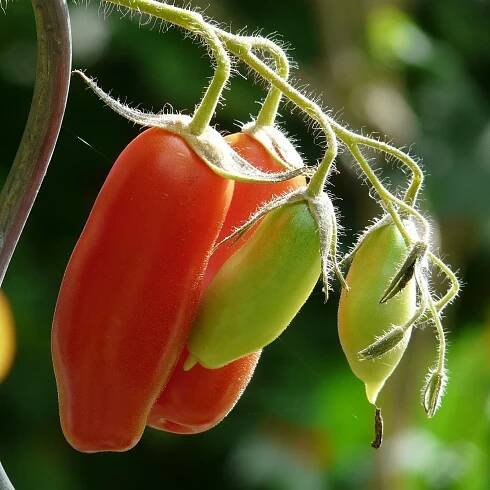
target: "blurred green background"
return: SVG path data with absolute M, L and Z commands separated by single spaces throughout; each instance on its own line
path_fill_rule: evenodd
M 192 4 L 233 29 L 274 33 L 289 46 L 299 68 L 294 72 L 336 117 L 358 131 L 387 134 L 390 140 L 421 158 L 428 177 L 421 208 L 434 216 L 434 237 L 443 257 L 458 271 L 464 285 L 460 299 L 448 309 L 444 324 L 449 333 L 450 384 L 442 407 L 433 420 L 427 420 L 420 405 L 420 390 L 426 370 L 436 355 L 432 330 L 417 331 L 395 375 L 388 382 L 380 401 L 384 409 L 386 437 L 384 446 L 376 452 L 369 445 L 373 435 L 372 408 L 365 399 L 362 384 L 351 373 L 341 351 L 336 332 L 336 294 L 324 306 L 319 286 L 285 334 L 266 350 L 250 386 L 231 415 L 219 426 L 203 435 L 177 436 L 148 429 L 138 446 L 128 453 L 87 455 L 77 453 L 64 441 L 58 421 L 56 392 L 50 357 L 50 323 L 63 270 L 100 186 L 117 154 L 140 130 L 107 109 L 77 79 L 73 79 L 64 123 L 52 163 L 3 285 L 16 317 L 18 352 L 11 374 L 0 387 L 0 458 L 18 489 L 133 489 L 137 488 L 289 490 L 346 489 L 490 489 L 490 85 L 490 3 L 486 0 L 379 1 L 343 0 L 266 1 L 192 0 Z M 116 14 L 104 18 L 96 3 L 71 5 L 75 67 L 86 69 L 107 90 L 129 102 L 156 111 L 166 104 L 190 114 L 212 70 L 204 48 L 184 38 L 178 30 L 149 29 Z M 2 180 L 14 156 L 29 109 L 35 65 L 35 33 L 30 1 L 19 0 L 9 3 L 5 16 L 0 10 L 0 158 Z M 329 186 L 344 219 L 343 247 L 346 251 L 357 233 L 380 211 L 345 154 Z M 215 120 L 219 130 L 231 132 L 256 113 L 265 87 L 251 77 L 235 77 Z M 313 164 L 321 154 L 321 144 L 298 112 L 289 105 L 282 107 L 280 122 L 296 140 L 307 161 Z M 376 160 L 379 170 L 399 185 L 406 178 L 391 162 Z

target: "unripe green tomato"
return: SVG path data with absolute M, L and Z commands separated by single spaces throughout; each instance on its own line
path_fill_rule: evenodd
M 411 279 L 402 291 L 385 303 L 380 303 L 380 300 L 408 254 L 408 248 L 396 226 L 391 223 L 373 229 L 368 233 L 356 251 L 347 276 L 348 291 L 343 288 L 339 304 L 338 328 L 341 344 L 351 368 L 355 375 L 365 383 L 367 399 L 374 405 L 377 397 L 385 382 L 397 366 L 407 346 L 411 332 L 411 327 L 407 329 L 401 342 L 392 350 L 373 360 L 360 360 L 358 353 L 373 343 L 375 339 L 383 334 L 395 325 L 402 326 L 414 315 L 416 308 L 416 292 L 415 279 Z M 404 223 L 411 235 L 416 236 L 413 226 L 408 222 Z
M 228 259 L 210 284 L 202 299 L 195 324 L 192 331 L 188 346 L 192 358 L 207 368 L 219 368 L 234 360 L 263 348 L 277 338 L 293 319 L 312 291 L 320 275 L 320 245 L 317 225 L 306 203 L 302 202 L 283 207 L 273 211 L 265 217 L 255 233 L 235 254 Z

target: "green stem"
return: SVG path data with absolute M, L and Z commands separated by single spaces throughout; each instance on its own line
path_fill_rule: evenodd
M 326 139 L 331 139 L 331 143 L 328 147 L 324 157 L 318 168 L 311 178 L 310 182 L 309 182 L 307 191 L 309 195 L 313 197 L 318 195 L 323 191 L 330 171 L 338 151 L 337 141 L 330 125 L 326 127 L 328 138 Z
M 407 166 L 413 174 L 412 181 L 405 195 L 405 201 L 410 207 L 415 201 L 423 181 L 423 173 L 414 160 L 404 153 L 388 144 L 365 137 L 352 132 L 343 127 L 323 112 L 319 106 L 289 84 L 252 53 L 253 44 L 244 37 L 237 36 L 208 24 L 200 15 L 191 11 L 149 0 L 108 0 L 112 3 L 128 7 L 158 17 L 204 36 L 211 46 L 215 48 L 215 54 L 218 64 L 217 71 L 225 73 L 226 69 L 221 70 L 220 63 L 224 58 L 222 48 L 211 35 L 210 31 L 214 30 L 229 51 L 247 64 L 278 90 L 266 100 L 267 104 L 260 118 L 262 123 L 270 123 L 274 116 L 279 99 L 278 93 L 281 92 L 299 108 L 318 123 L 324 132 L 326 137 L 327 151 L 317 170 L 318 176 L 312 178 L 310 193 L 315 194 L 322 190 L 331 167 L 337 153 L 336 136 L 347 145 L 362 144 L 390 154 Z M 215 73 L 216 83 L 212 83 L 201 104 L 196 111 L 197 118 L 193 130 L 201 131 L 205 122 L 209 122 L 211 116 L 209 112 L 215 107 L 225 82 L 224 77 L 220 79 L 220 73 Z M 278 47 L 272 48 L 273 43 L 269 41 L 267 48 L 280 52 Z
M 407 204 L 394 196 L 388 191 L 384 187 L 370 166 L 359 148 L 357 143 L 352 143 L 348 145 L 350 151 L 367 177 L 374 188 L 401 234 L 406 244 L 410 246 L 413 240 L 408 233 L 397 211 L 393 204 L 395 202 L 398 204 Z M 416 215 L 425 222 L 425 219 L 411 207 L 407 206 L 411 213 Z
M 216 110 L 217 105 L 230 76 L 231 70 L 231 65 L 229 57 L 214 29 L 204 19 L 199 13 L 151 0 L 109 0 L 111 3 L 159 18 L 197 34 L 203 38 L 209 46 L 216 62 L 215 72 L 211 81 L 195 111 L 189 127 L 190 131 L 196 135 L 202 134 L 208 126 Z
M 411 157 L 400 150 L 384 142 L 375 140 L 355 133 L 349 132 L 349 139 L 352 138 L 352 141 L 375 149 L 389 154 L 395 157 L 409 168 L 412 173 L 412 180 L 405 194 L 404 201 L 409 205 L 413 205 L 416 201 L 419 192 L 424 180 L 424 176 L 423 172 L 416 162 Z M 345 139 L 342 140 L 347 143 Z
M 347 145 L 356 143 L 369 146 L 392 155 L 408 166 L 414 176 L 405 196 L 406 203 L 410 205 L 414 203 L 423 180 L 422 172 L 414 160 L 399 150 L 385 143 L 376 141 L 356 134 L 343 127 L 323 112 L 319 106 L 293 87 L 283 78 L 254 55 L 251 51 L 256 46 L 245 37 L 236 36 L 221 29 L 208 25 L 201 16 L 190 11 L 148 0 L 108 0 L 113 3 L 151 14 L 185 28 L 201 34 L 212 29 L 225 45 L 227 49 L 254 70 L 277 90 L 266 99 L 267 104 L 260 117 L 260 123 L 270 123 L 274 118 L 281 92 L 299 108 L 318 123 L 325 134 L 327 150 L 323 159 L 310 183 L 309 191 L 311 195 L 315 195 L 322 191 L 330 169 L 337 154 L 337 137 Z M 203 122 L 210 119 L 209 112 L 215 104 L 204 104 L 203 111 L 208 117 L 199 117 L 195 126 L 202 130 Z M 267 50 L 272 49 L 277 53 L 281 52 L 279 47 L 272 47 L 273 43 L 267 40 Z M 205 94 L 216 101 L 218 89 Z M 217 55 L 218 64 L 222 56 Z M 189 17 L 193 22 L 188 23 Z
M 228 33 L 218 33 L 228 50 L 256 71 L 259 75 L 277 88 L 302 111 L 308 116 L 316 121 L 325 133 L 327 148 L 326 152 L 318 168 L 309 185 L 309 192 L 311 196 L 317 195 L 322 191 L 329 172 L 337 154 L 338 145 L 336 137 L 333 131 L 330 118 L 325 114 L 317 104 L 309 99 L 283 79 L 262 61 L 254 55 L 251 51 L 252 46 L 248 43 L 243 41 Z
M 283 50 L 267 38 L 253 38 L 252 36 L 249 40 L 253 48 L 263 51 L 269 52 L 274 59 L 277 74 L 285 80 L 288 80 L 290 68 L 288 59 Z M 256 120 L 256 125 L 261 126 L 273 126 L 275 121 L 282 96 L 282 90 L 272 85 L 263 103 Z
M 440 314 L 429 290 L 429 288 L 426 278 L 420 281 L 419 288 L 420 286 L 422 294 L 426 301 L 431 315 L 435 325 L 438 341 L 438 357 L 436 369 L 441 374 L 443 374 L 445 367 L 446 339 L 440 318 Z
M 285 52 L 276 44 L 270 40 L 263 37 L 243 36 L 233 35 L 222 29 L 215 28 L 215 31 L 219 37 L 223 38 L 231 35 L 238 41 L 249 45 L 253 49 L 268 53 L 273 58 L 275 65 L 277 74 L 286 81 L 289 76 L 290 66 L 288 58 Z M 271 83 L 271 87 L 258 114 L 256 121 L 256 126 L 273 126 L 275 121 L 282 96 L 282 91 Z
M 444 330 L 433 298 L 429 295 L 428 301 L 429 305 L 429 309 L 432 315 L 435 325 L 438 338 L 438 361 L 437 368 L 438 372 L 442 375 L 445 369 L 446 342 Z
M 431 261 L 442 271 L 450 283 L 450 287 L 444 296 L 436 302 L 437 311 L 441 312 L 454 298 L 458 295 L 460 287 L 458 279 L 454 273 L 444 262 L 431 252 L 428 252 L 428 256 Z
M 229 51 L 246 63 L 260 75 L 278 89 L 299 108 L 318 123 L 324 132 L 326 137 L 327 151 L 316 173 L 312 178 L 309 185 L 309 192 L 314 196 L 323 189 L 329 171 L 337 153 L 337 146 L 336 137 L 342 140 L 346 145 L 361 144 L 386 152 L 397 158 L 409 168 L 413 175 L 412 181 L 405 196 L 406 205 L 410 206 L 415 200 L 423 181 L 423 173 L 414 160 L 404 153 L 388 144 L 370 139 L 347 130 L 323 112 L 319 106 L 289 84 L 283 80 L 266 65 L 259 60 L 251 53 L 249 44 L 242 41 L 232 34 L 222 31 L 217 32 Z

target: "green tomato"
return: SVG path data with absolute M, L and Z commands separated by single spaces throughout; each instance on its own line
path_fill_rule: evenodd
M 187 369 L 196 361 L 207 368 L 219 368 L 243 356 L 259 350 L 277 338 L 293 319 L 312 291 L 320 275 L 320 243 L 317 225 L 306 202 L 298 202 L 272 211 L 264 219 L 253 236 L 232 256 L 227 260 L 204 293 L 188 345 L 190 356 Z
M 347 276 L 348 290 L 342 290 L 339 306 L 338 319 L 338 331 L 343 350 L 354 374 L 365 383 L 367 399 L 374 405 L 381 389 L 398 364 L 407 346 L 411 332 L 411 327 L 407 329 L 402 339 L 396 347 L 376 359 L 368 360 L 360 360 L 359 353 L 395 325 L 402 326 L 412 318 L 416 309 L 416 286 L 413 277 L 397 295 L 385 303 L 379 301 L 410 251 L 397 228 L 392 222 L 372 229 L 364 238 L 356 251 Z M 410 234 L 416 237 L 416 232 L 407 221 L 405 224 Z

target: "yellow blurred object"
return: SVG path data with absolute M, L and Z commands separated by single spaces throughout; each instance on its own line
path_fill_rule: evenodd
M 7 298 L 4 293 L 0 289 L 0 383 L 5 379 L 11 367 L 14 358 L 15 350 L 15 340 L 14 321 L 12 312 Z

